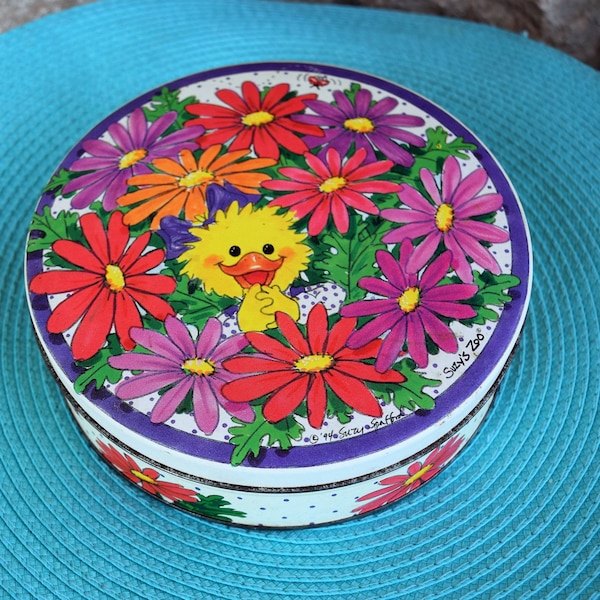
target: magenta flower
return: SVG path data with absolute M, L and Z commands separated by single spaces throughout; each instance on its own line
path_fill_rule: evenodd
M 418 461 L 410 465 L 406 475 L 394 475 L 383 479 L 379 481 L 380 488 L 357 499 L 357 502 L 369 501 L 351 512 L 363 514 L 392 503 L 416 489 L 439 473 L 442 469 L 455 455 L 464 441 L 463 437 L 457 437 L 451 439 L 442 446 L 435 449 L 422 463 Z
M 451 265 L 462 281 L 470 284 L 473 280 L 472 269 L 467 257 L 494 274 L 500 274 L 500 268 L 495 258 L 481 242 L 500 243 L 508 241 L 508 233 L 497 226 L 477 220 L 476 217 L 497 211 L 502 205 L 503 200 L 499 193 L 479 195 L 489 178 L 485 170 L 479 169 L 462 178 L 458 159 L 449 156 L 444 163 L 441 180 L 441 194 L 436 184 L 433 173 L 425 169 L 420 170 L 421 180 L 434 205 L 418 191 L 409 185 L 404 185 L 399 193 L 400 200 L 410 208 L 406 209 L 395 208 L 382 210 L 381 216 L 388 220 L 405 225 L 386 234 L 383 238 L 384 243 L 399 243 L 406 239 L 414 240 L 423 237 L 408 261 L 407 270 L 417 272 L 430 260 L 441 241 L 452 256 Z
M 130 352 L 109 358 L 109 364 L 115 368 L 143 372 L 119 383 L 115 391 L 116 395 L 123 400 L 136 398 L 159 391 L 163 392 L 151 413 L 151 422 L 162 423 L 171 417 L 191 390 L 195 421 L 204 433 L 211 434 L 219 422 L 219 406 L 242 421 L 251 422 L 255 416 L 250 404 L 229 402 L 221 393 L 222 385 L 238 377 L 222 368 L 222 361 L 236 354 L 248 345 L 244 335 L 234 336 L 220 343 L 222 332 L 222 325 L 216 318 L 209 319 L 195 342 L 185 324 L 174 317 L 168 317 L 165 322 L 167 336 L 151 330 L 135 327 L 130 330 L 131 339 L 151 353 Z
M 290 208 L 299 219 L 309 214 L 308 232 L 312 236 L 318 235 L 326 226 L 331 214 L 335 225 L 340 233 L 347 233 L 349 226 L 348 207 L 371 214 L 378 214 L 380 209 L 364 194 L 398 192 L 402 186 L 392 182 L 373 178 L 388 172 L 394 164 L 390 160 L 379 161 L 364 165 L 366 151 L 362 148 L 346 161 L 342 161 L 339 153 L 333 148 L 328 148 L 324 161 L 306 152 L 305 157 L 310 170 L 288 167 L 280 168 L 279 173 L 290 180 L 271 180 L 263 183 L 263 187 L 273 190 L 292 192 L 271 202 L 273 205 Z
M 357 91 L 353 104 L 344 93 L 338 90 L 333 93 L 335 105 L 318 100 L 307 101 L 305 105 L 318 115 L 294 115 L 293 120 L 306 124 L 315 125 L 325 128 L 323 137 L 308 135 L 302 139 L 311 148 L 323 145 L 335 148 L 341 156 L 345 156 L 352 145 L 358 150 L 362 148 L 366 150 L 368 163 L 377 160 L 374 149 L 378 150 L 395 163 L 408 167 L 413 164 L 414 158 L 405 148 L 394 141 L 395 140 L 423 148 L 425 141 L 420 137 L 404 129 L 408 127 L 420 127 L 425 123 L 421 117 L 402 114 L 390 114 L 399 102 L 395 99 L 388 97 L 372 104 L 372 93 L 365 89 Z
M 401 353 L 405 342 L 409 353 L 419 367 L 426 367 L 428 362 L 425 334 L 443 351 L 453 353 L 458 349 L 456 338 L 450 327 L 439 318 L 466 319 L 476 316 L 476 312 L 471 306 L 458 302 L 473 296 L 479 288 L 475 284 L 450 284 L 438 285 L 448 271 L 451 257 L 449 252 L 445 252 L 434 260 L 425 270 L 420 278 L 406 269 L 413 249 L 410 241 L 405 240 L 401 247 L 398 261 L 387 251 L 378 251 L 376 255 L 377 262 L 386 280 L 369 277 L 360 279 L 358 285 L 363 289 L 386 298 L 359 301 L 343 307 L 340 312 L 345 317 L 377 316 L 351 335 L 346 344 L 352 348 L 359 348 L 389 331 L 378 352 L 375 365 L 377 371 L 384 372 L 389 369 Z
M 176 157 L 183 148 L 194 150 L 199 146 L 192 140 L 204 132 L 204 128 L 200 126 L 185 128 L 160 138 L 173 123 L 177 117 L 177 112 L 166 113 L 152 123 L 148 123 L 142 109 L 138 108 L 131 115 L 126 126 L 118 122 L 113 123 L 107 128 L 114 145 L 104 140 L 88 140 L 83 143 L 83 148 L 90 156 L 75 160 L 71 166 L 72 172 L 91 171 L 71 181 L 64 186 L 63 193 L 67 194 L 79 190 L 71 202 L 73 208 L 79 209 L 87 206 L 103 194 L 103 208 L 108 211 L 116 209 L 116 199 L 127 193 L 127 179 L 135 175 L 147 174 L 152 172 L 147 164 L 157 158 Z

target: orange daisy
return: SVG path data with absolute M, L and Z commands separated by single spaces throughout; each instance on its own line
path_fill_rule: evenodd
M 134 206 L 131 210 L 125 214 L 124 221 L 127 225 L 134 225 L 153 215 L 150 229 L 158 229 L 162 218 L 166 216 L 179 216 L 183 210 L 186 220 L 202 219 L 206 214 L 206 191 L 210 184 L 223 185 L 228 182 L 243 193 L 254 194 L 264 181 L 270 179 L 269 175 L 257 171 L 274 165 L 275 161 L 270 158 L 253 158 L 242 160 L 251 150 L 245 149 L 220 154 L 222 146 L 218 144 L 207 148 L 197 160 L 189 149 L 185 149 L 180 152 L 178 161 L 171 158 L 157 158 L 151 162 L 157 172 L 134 176 L 128 179 L 128 184 L 141 188 L 118 198 L 117 203 L 124 207 Z

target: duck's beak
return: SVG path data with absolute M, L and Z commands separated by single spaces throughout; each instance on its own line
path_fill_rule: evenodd
M 241 257 L 239 261 L 233 265 L 228 266 L 221 263 L 219 265 L 222 271 L 226 274 L 234 277 L 242 288 L 249 289 L 253 284 L 270 285 L 274 278 L 277 271 L 283 263 L 283 257 L 276 260 L 270 260 L 260 253 L 252 252 Z

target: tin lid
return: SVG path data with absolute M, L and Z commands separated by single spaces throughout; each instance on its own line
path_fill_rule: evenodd
M 78 411 L 123 443 L 172 468 L 230 486 L 305 488 L 362 477 L 386 468 L 446 435 L 472 412 L 501 375 L 523 326 L 531 287 L 531 253 L 526 223 L 516 193 L 495 158 L 469 130 L 434 103 L 393 83 L 342 68 L 314 64 L 266 63 L 221 68 L 183 78 L 134 100 L 97 125 L 69 153 L 45 189 L 30 227 L 25 270 L 32 318 L 44 355 Z

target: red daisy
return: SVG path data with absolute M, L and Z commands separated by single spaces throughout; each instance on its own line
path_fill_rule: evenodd
M 375 358 L 381 342 L 377 339 L 359 349 L 348 348 L 345 343 L 357 324 L 355 319 L 341 319 L 329 331 L 327 313 L 323 304 L 316 304 L 311 310 L 308 317 L 305 337 L 291 317 L 279 311 L 276 315 L 277 324 L 286 341 L 287 345 L 264 333 L 254 332 L 246 333 L 247 340 L 259 354 L 234 357 L 223 362 L 223 367 L 234 373 L 252 374 L 227 383 L 221 389 L 222 394 L 232 402 L 247 402 L 269 394 L 263 409 L 263 416 L 270 422 L 277 422 L 294 412 L 306 398 L 309 424 L 315 428 L 321 428 L 327 407 L 328 388 L 343 402 L 360 413 L 376 417 L 382 414 L 381 407 L 364 381 L 397 383 L 406 381 L 403 375 L 393 370 L 382 373 L 377 372 L 373 365 L 362 361 Z
M 216 144 L 222 144 L 235 137 L 229 149 L 231 151 L 253 148 L 258 157 L 268 157 L 277 160 L 280 155 L 280 146 L 297 154 L 302 154 L 309 149 L 297 134 L 307 134 L 313 136 L 322 136 L 324 132 L 317 126 L 293 121 L 290 116 L 304 111 L 306 101 L 315 99 L 317 94 L 305 94 L 285 99 L 289 92 L 289 84 L 279 84 L 269 89 L 263 97 L 255 83 L 248 81 L 243 83 L 241 96 L 229 89 L 219 90 L 215 95 L 230 108 L 208 103 L 198 103 L 189 105 L 186 110 L 199 117 L 186 122 L 186 126 L 201 125 L 208 131 L 195 141 L 204 149 Z
M 143 233 L 129 245 L 129 230 L 123 223 L 123 214 L 115 211 L 111 216 L 106 231 L 98 215 L 90 213 L 80 217 L 81 229 L 87 245 L 69 240 L 58 240 L 51 246 L 56 255 L 73 265 L 72 269 L 61 269 L 48 271 L 35 275 L 30 284 L 30 291 L 39 294 L 52 294 L 71 293 L 68 297 L 57 305 L 47 322 L 47 330 L 51 333 L 62 333 L 80 321 L 74 334 L 71 347 L 75 360 L 85 360 L 91 358 L 102 346 L 114 326 L 122 346 L 129 351 L 136 346 L 129 334 L 130 327 L 141 327 L 142 323 L 139 307 L 161 321 L 174 314 L 172 307 L 158 295 L 172 293 L 176 286 L 175 280 L 169 276 L 146 273 L 162 262 L 165 252 L 158 249 L 142 254 L 150 241 L 151 232 Z
M 357 513 L 362 514 L 389 504 L 413 491 L 440 472 L 443 468 L 457 452 L 465 438 L 456 436 L 442 446 L 435 449 L 422 463 L 418 461 L 410 465 L 406 475 L 397 475 L 382 479 L 378 482 L 383 487 L 358 498 L 356 502 L 370 501 L 366 504 L 352 510 Z
M 279 170 L 280 174 L 290 179 L 266 181 L 262 186 L 272 190 L 293 192 L 283 197 L 274 200 L 272 204 L 293 210 L 298 219 L 312 213 L 308 225 L 308 233 L 313 236 L 317 235 L 326 227 L 329 215 L 332 215 L 334 223 L 339 232 L 343 234 L 347 233 L 349 226 L 348 207 L 370 214 L 378 214 L 380 209 L 364 194 L 369 193 L 385 193 L 400 192 L 401 185 L 389 181 L 372 179 L 389 171 L 394 163 L 389 160 L 378 161 L 363 165 L 367 157 L 366 149 L 360 149 L 343 163 L 339 153 L 336 149 L 330 147 L 325 156 L 325 162 L 310 153 L 305 154 L 306 161 L 311 170 L 305 170 L 293 167 L 285 167 Z
M 158 480 L 162 476 L 155 470 L 151 468 L 142 469 L 130 456 L 122 454 L 113 447 L 105 444 L 98 440 L 98 445 L 104 458 L 130 481 L 139 486 L 145 491 L 152 494 L 173 502 L 178 501 L 195 502 L 198 500 L 196 492 L 189 490 L 178 484 Z

